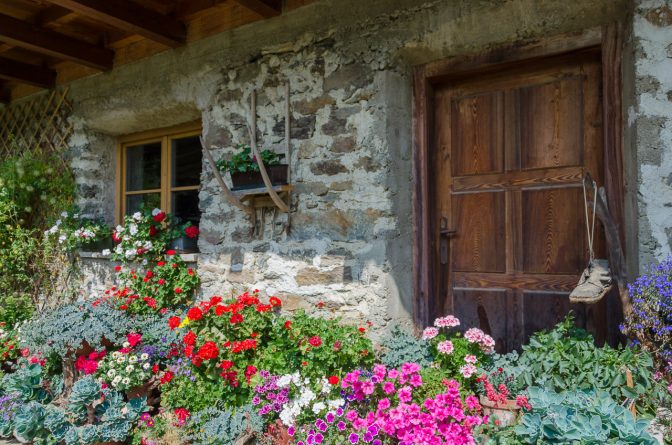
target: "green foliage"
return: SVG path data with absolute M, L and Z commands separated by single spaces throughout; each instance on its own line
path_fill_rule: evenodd
M 48 429 L 46 429 L 44 423 L 46 415 L 46 411 L 45 406 L 35 401 L 32 401 L 19 407 L 16 412 L 13 419 L 13 434 L 20 442 L 29 442 L 35 444 L 55 444 L 56 442 Z
M 223 159 L 217 160 L 217 167 L 224 172 L 236 173 L 257 172 L 259 171 L 259 167 L 255 159 L 251 154 L 251 147 L 240 143 L 237 147 L 240 151 L 238 153 L 234 154 L 230 161 Z M 264 166 L 278 165 L 280 162 L 280 155 L 271 150 L 267 149 L 260 152 Z
M 609 394 L 603 391 L 586 390 L 558 393 L 538 387 L 529 388 L 530 402 L 534 408 L 532 412 L 524 414 L 521 424 L 514 429 L 521 439 L 530 444 L 613 444 L 624 445 L 628 444 L 657 445 L 657 441 L 650 436 L 645 430 L 649 422 L 645 420 L 634 420 L 629 410 L 613 400 Z
M 44 422 L 45 428 L 50 431 L 58 442 L 64 441 L 66 445 L 74 445 L 79 444 L 86 445 L 99 442 L 120 441 L 126 440 L 141 414 L 148 409 L 145 398 L 132 399 L 128 402 L 124 401 L 124 397 L 120 392 L 102 390 L 100 385 L 91 376 L 87 376 L 74 383 L 68 402 L 66 410 L 52 404 L 47 407 Z
M 19 399 L 23 402 L 35 401 L 44 404 L 48 403 L 60 394 L 62 387 L 62 381 L 58 377 L 49 381 L 45 380 L 45 376 L 42 366 L 36 363 L 30 364 L 26 363 L 22 363 L 15 372 L 5 375 L 0 382 L 0 387 L 5 393 L 18 395 Z
M 638 410 L 651 414 L 655 411 L 655 407 L 649 405 L 655 385 L 652 377 L 654 372 L 652 358 L 648 353 L 634 348 L 612 348 L 607 345 L 597 348 L 591 335 L 584 330 L 577 328 L 570 315 L 552 330 L 536 333 L 531 338 L 529 344 L 525 346 L 516 366 L 507 366 L 507 371 L 518 373 L 518 378 L 523 380 L 523 386 L 541 386 L 551 390 L 560 391 L 570 388 L 583 389 L 593 388 L 607 392 L 616 400 L 632 399 L 637 400 Z M 626 368 L 632 372 L 635 388 L 628 388 L 626 384 Z
M 195 378 L 191 379 L 185 375 L 178 375 L 171 380 L 170 384 L 162 386 L 162 397 L 161 402 L 163 406 L 173 408 L 184 408 L 191 412 L 201 411 L 209 407 L 219 407 L 223 406 L 225 387 L 221 382 L 203 378 Z
M 111 253 L 111 258 L 118 261 L 126 262 L 140 260 L 157 260 L 166 250 L 170 242 L 179 236 L 178 229 L 174 227 L 171 216 L 159 209 L 143 209 L 131 215 L 124 215 L 124 224 L 116 227 L 112 234 L 113 240 L 117 243 Z
M 395 325 L 391 332 L 383 340 L 381 345 L 384 352 L 381 358 L 382 363 L 391 368 L 397 368 L 406 363 L 417 363 L 423 368 L 428 366 L 432 361 L 432 355 L 427 342 L 417 338 L 406 330 L 397 325 Z
M 438 394 L 444 393 L 446 389 L 444 382 L 447 380 L 446 373 L 442 368 L 436 367 L 426 367 L 421 369 L 419 373 L 422 379 L 423 384 L 415 389 L 413 392 L 413 401 L 421 406 L 423 402 L 428 399 L 433 399 Z
M 258 433 L 262 432 L 264 427 L 264 421 L 257 413 L 253 405 L 247 405 L 235 410 L 221 410 L 214 408 L 209 408 L 199 412 L 194 413 L 189 420 L 186 426 L 188 432 L 185 439 L 193 445 L 233 445 L 237 438 L 248 429 Z

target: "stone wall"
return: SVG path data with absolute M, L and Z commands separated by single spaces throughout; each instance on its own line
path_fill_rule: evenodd
M 632 55 L 633 83 L 627 115 L 630 137 L 630 165 L 636 165 L 637 187 L 639 270 L 645 270 L 649 264 L 670 255 L 672 243 L 672 0 L 637 0 L 635 4 L 634 16 L 632 24 Z
M 245 128 L 251 89 L 258 89 L 258 137 L 265 148 L 284 145 L 283 85 L 290 83 L 292 107 L 292 157 L 290 161 L 294 186 L 289 220 L 266 210 L 257 234 L 245 216 L 222 199 L 208 165 L 204 163 L 200 196 L 202 215 L 199 266 L 205 295 L 254 288 L 284 297 L 289 308 L 308 307 L 321 300 L 348 319 L 369 320 L 380 326 L 393 319 L 408 320 L 412 312 L 411 238 L 412 68 L 417 64 L 461 54 L 478 53 L 497 46 L 590 28 L 620 19 L 628 9 L 626 0 L 429 0 L 322 0 L 280 17 L 253 24 L 71 84 L 77 130 L 72 140 L 73 162 L 80 181 L 80 202 L 86 211 L 112 219 L 114 136 L 202 119 L 205 141 L 215 148 L 216 157 L 229 155 L 237 142 L 249 142 Z

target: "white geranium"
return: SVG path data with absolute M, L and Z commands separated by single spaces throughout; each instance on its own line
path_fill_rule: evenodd
M 133 219 L 139 222 L 140 221 L 142 220 L 142 214 L 139 212 L 135 212 L 132 216 Z
M 142 353 L 140 357 L 140 358 L 142 361 L 146 361 L 149 357 L 150 356 L 146 353 Z

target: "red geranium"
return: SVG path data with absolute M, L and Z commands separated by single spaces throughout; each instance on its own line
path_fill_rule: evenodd
M 330 377 L 329 378 L 328 380 L 331 385 L 337 385 L 339 382 L 339 377 L 338 377 L 334 375 Z
M 166 255 L 170 256 L 174 256 L 176 254 L 175 250 L 171 250 L 173 249 L 166 251 Z
M 248 365 L 246 369 L 244 374 L 248 384 L 250 384 L 251 378 L 257 373 L 257 369 L 256 367 L 252 365 Z
M 122 270 L 122 267 L 118 265 L 116 266 L 115 267 L 115 271 L 119 272 L 120 271 Z
M 225 360 L 218 366 L 223 370 L 227 370 L 233 367 L 234 365 L 233 361 Z
M 136 346 L 140 343 L 142 339 L 142 335 L 137 333 L 129 333 L 127 336 L 127 340 L 131 347 L 135 347 Z
M 209 342 L 204 343 L 199 350 L 197 354 L 204 360 L 209 360 L 216 359 L 218 355 L 219 351 L 215 343 L 211 341 L 207 341 Z
M 196 340 L 196 336 L 193 331 L 190 331 L 184 336 L 183 341 L 185 345 L 194 345 Z
M 310 345 L 314 347 L 318 347 L 321 346 L 322 342 L 322 339 L 318 336 L 312 336 L 308 341 Z
M 284 327 L 287 329 L 291 329 L 291 322 L 292 321 L 288 320 L 286 322 L 285 320 Z
M 162 211 L 160 211 L 153 215 L 152 219 L 158 223 L 162 222 L 165 218 L 166 217 L 166 213 Z
M 190 321 L 196 321 L 202 319 L 203 315 L 203 313 L 201 309 L 197 307 L 192 307 L 194 308 L 190 308 L 187 312 L 187 317 L 188 317 Z
M 180 317 L 174 316 L 169 318 L 168 323 L 171 330 L 173 330 L 177 328 L 181 324 L 181 320 Z
M 234 313 L 230 318 L 230 322 L 231 324 L 242 323 L 244 320 L 241 314 L 237 313 Z
M 158 232 L 158 231 L 154 225 L 150 225 L 149 230 L 149 236 L 151 237 L 155 236 Z
M 197 226 L 190 226 L 184 229 L 185 233 L 188 237 L 193 239 L 194 238 L 199 235 L 199 230 Z
M 280 299 L 274 296 L 272 296 L 269 301 L 271 305 L 272 306 L 277 307 L 282 305 L 282 303 Z
M 173 373 L 169 371 L 165 371 L 163 375 L 160 379 L 160 383 L 163 384 L 169 383 L 172 379 L 173 377 Z

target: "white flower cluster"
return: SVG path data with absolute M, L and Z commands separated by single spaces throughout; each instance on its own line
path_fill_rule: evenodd
M 294 425 L 296 418 L 305 410 L 309 410 L 314 414 L 318 416 L 328 410 L 335 410 L 343 405 L 343 400 L 339 398 L 330 399 L 329 395 L 335 387 L 329 384 L 328 380 L 324 378 L 312 385 L 310 379 L 306 378 L 302 379 L 298 372 L 295 373 L 281 376 L 277 382 L 277 386 L 281 388 L 290 388 L 290 393 L 294 395 L 284 406 L 279 416 L 284 425 L 289 426 Z M 317 389 L 318 393 L 313 392 L 313 388 Z
M 98 371 L 99 375 L 98 382 L 108 382 L 114 388 L 121 391 L 130 389 L 131 387 L 138 386 L 147 381 L 151 376 L 151 365 L 148 354 L 144 353 L 139 356 L 132 353 L 125 354 L 119 351 L 115 351 L 101 362 Z
M 82 221 L 79 220 L 80 215 L 76 213 L 70 214 L 65 211 L 61 213 L 61 219 L 58 219 L 53 226 L 44 232 L 45 237 L 49 238 L 53 236 L 57 236 L 57 242 L 61 245 L 68 245 L 74 248 L 83 241 L 90 241 L 95 239 L 98 235 L 99 227 L 89 224 L 82 225 Z

